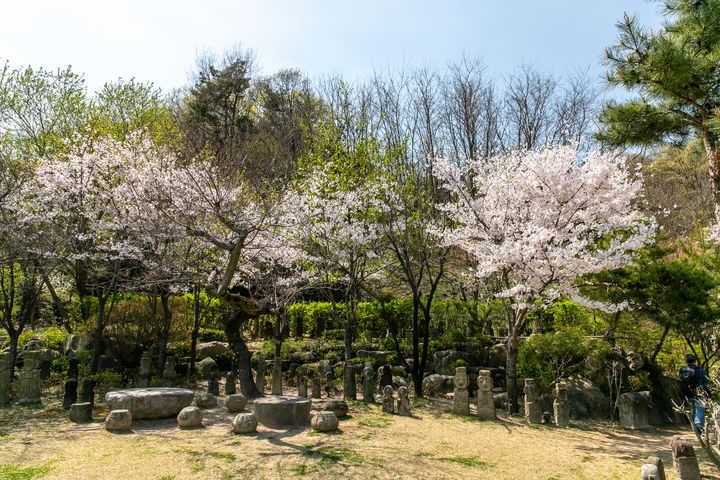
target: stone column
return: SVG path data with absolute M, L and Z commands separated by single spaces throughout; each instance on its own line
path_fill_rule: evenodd
M 77 395 L 78 381 L 75 379 L 70 379 L 65 383 L 65 387 L 63 403 L 63 409 L 69 409 L 72 404 L 77 403 Z
M 697 460 L 692 443 L 687 438 L 677 435 L 671 439 L 671 445 L 673 457 L 673 462 L 678 480 L 701 480 L 701 477 Z
M 308 380 L 306 376 L 301 376 L 299 380 L 298 389 L 298 397 L 305 398 L 307 397 L 307 386 Z
M 11 382 L 10 373 L 10 353 L 0 353 L 0 408 L 9 405 L 10 387 Z
M 539 391 L 534 379 L 525 379 L 524 393 L 525 395 L 524 403 L 525 409 L 525 416 L 528 422 L 532 424 L 540 424 L 542 421 L 542 410 L 541 403 L 538 401 Z
M 554 419 L 557 426 L 561 427 L 565 427 L 569 425 L 569 407 L 567 403 L 568 397 L 568 390 L 566 382 L 562 380 L 558 380 L 553 391 L 553 395 L 555 398 L 553 405 L 554 415 Z
M 40 359 L 41 351 L 27 351 L 23 354 L 24 368 L 20 375 L 19 386 L 19 398 L 18 403 L 21 405 L 36 405 L 41 404 L 41 382 L 39 366 L 41 358 Z
M 387 385 L 392 385 L 392 371 L 390 365 L 385 365 L 380 368 L 380 388 L 383 389 Z
M 258 391 L 262 394 L 264 393 L 265 381 L 265 360 L 262 355 L 258 355 L 257 363 L 256 376 L 255 380 L 256 382 L 256 387 Z
M 356 384 L 355 377 L 354 364 L 352 360 L 345 361 L 344 370 L 343 400 L 356 400 L 357 396 L 356 391 Z
M 82 384 L 82 388 L 80 397 L 80 403 L 88 403 L 91 405 L 91 409 L 94 405 L 94 389 L 96 384 L 95 380 L 90 378 L 86 378 Z
M 224 390 L 226 395 L 232 395 L 236 394 L 237 390 L 236 383 L 236 376 L 234 372 L 230 371 L 226 375 Z
M 168 387 L 175 387 L 176 383 L 177 376 L 175 363 L 175 359 L 173 356 L 169 356 L 166 360 L 163 373 L 163 386 Z
M 641 480 L 666 480 L 664 465 L 662 461 L 659 457 L 655 456 L 650 456 L 646 461 L 645 465 L 643 465 L 641 473 Z
M 457 367 L 454 380 L 453 414 L 469 416 L 469 395 L 468 390 L 469 382 L 465 367 Z
M 137 386 L 141 388 L 145 388 L 149 387 L 152 374 L 152 359 L 150 351 L 145 351 L 142 355 L 138 372 L 137 382 Z
M 216 371 L 211 371 L 210 376 L 208 383 L 208 393 L 217 396 L 219 395 L 219 376 L 220 374 Z
M 330 398 L 331 384 L 334 380 L 334 375 L 332 371 L 328 371 L 326 374 L 326 381 L 325 388 L 326 396 Z
M 282 363 L 281 358 L 276 356 L 273 360 L 272 381 L 272 389 L 271 391 L 272 395 L 282 395 Z
M 408 396 L 408 391 L 407 387 L 401 386 L 398 390 L 397 411 L 398 415 L 405 416 L 411 416 L 411 411 L 410 402 Z
M 318 399 L 321 398 L 321 380 L 319 376 L 315 376 L 312 380 L 312 398 Z
M 479 373 L 477 382 L 478 386 L 477 401 L 477 413 L 479 418 L 488 419 L 493 420 L 497 418 L 496 413 L 492 388 L 493 390 L 493 382 L 490 370 L 480 370 Z
M 74 356 L 69 359 L 69 366 L 67 374 L 68 379 L 73 379 L 78 380 L 79 376 L 78 369 L 79 364 L 79 360 L 75 357 Z
M 643 392 L 627 392 L 619 395 L 617 400 L 621 426 L 632 430 L 639 429 L 650 429 L 649 423 L 648 406 L 650 403 L 650 394 L 647 390 Z
M 370 362 L 367 362 L 364 368 L 362 373 L 363 393 L 363 401 L 366 402 L 374 403 L 375 399 L 375 373 Z
M 386 413 L 394 414 L 394 410 L 393 387 L 390 385 L 386 385 L 383 390 L 382 411 Z

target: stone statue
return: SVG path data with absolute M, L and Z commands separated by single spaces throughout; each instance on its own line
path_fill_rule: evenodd
M 229 371 L 226 375 L 224 390 L 226 395 L 228 396 L 236 394 L 237 390 L 236 381 L 236 376 L 233 371 Z
M 408 391 L 407 387 L 401 386 L 398 390 L 398 394 L 397 407 L 398 415 L 405 416 L 411 416 L 411 412 L 410 401 L 408 397 Z
M 477 381 L 478 388 L 477 399 L 477 413 L 479 418 L 488 419 L 493 420 L 497 418 L 496 413 L 492 388 L 493 390 L 493 382 L 490 370 L 480 370 Z
M 321 380 L 319 376 L 315 376 L 312 380 L 312 398 L 318 399 L 321 398 Z
M 357 396 L 356 391 L 356 380 L 355 375 L 354 364 L 352 360 L 347 360 L 344 365 L 343 378 L 344 380 L 343 397 L 344 400 L 356 400 Z
M 305 376 L 301 376 L 299 380 L 298 389 L 298 397 L 305 398 L 307 397 L 307 388 L 308 378 Z
M 265 360 L 262 355 L 258 355 L 257 363 L 256 376 L 255 380 L 256 382 L 256 387 L 258 391 L 262 394 L 264 393 L 265 381 Z
M 174 387 L 176 384 L 177 375 L 175 367 L 175 359 L 172 355 L 166 359 L 166 361 L 163 373 L 163 386 L 168 387 Z
M 454 380 L 453 414 L 469 416 L 469 396 L 468 387 L 469 382 L 465 367 L 457 367 Z
M 282 362 L 281 358 L 276 356 L 273 360 L 272 381 L 272 386 L 271 391 L 272 395 L 282 395 Z
M 142 355 L 139 368 L 137 382 L 137 386 L 141 388 L 145 388 L 149 387 L 152 374 L 152 359 L 150 351 L 145 351 Z
M 77 403 L 77 395 L 78 381 L 75 379 L 70 379 L 65 383 L 65 387 L 63 403 L 63 409 L 68 410 L 72 404 Z
M 41 382 L 39 364 L 40 366 L 41 355 L 41 351 L 27 351 L 23 354 L 24 368 L 20 375 L 19 388 L 19 398 L 18 403 L 21 405 L 36 405 L 41 404 Z
M 363 394 L 363 401 L 373 403 L 375 402 L 375 373 L 370 362 L 367 362 L 362 372 Z
M 525 408 L 525 416 L 528 422 L 532 424 L 540 424 L 542 421 L 542 410 L 541 403 L 538 401 L 539 391 L 534 379 L 529 378 L 525 380 L 524 392 L 525 394 L 524 404 Z
M 392 385 L 386 385 L 383 390 L 382 410 L 386 413 L 394 414 L 394 408 L 393 389 Z
M 381 389 L 388 385 L 392 385 L 392 371 L 390 365 L 385 365 L 380 368 L 380 374 L 379 372 L 380 380 L 380 387 Z
M 558 380 L 553 391 L 553 395 L 555 398 L 553 405 L 554 415 L 554 419 L 557 426 L 564 427 L 568 426 L 569 422 L 569 407 L 567 403 L 568 399 L 568 390 L 566 382 L 562 380 Z

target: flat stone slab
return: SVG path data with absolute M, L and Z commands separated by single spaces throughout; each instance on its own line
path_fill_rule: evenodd
M 175 417 L 184 408 L 188 406 L 193 402 L 194 394 L 192 390 L 181 388 L 171 388 L 160 387 L 156 388 L 135 388 L 108 392 L 105 397 L 105 402 L 110 410 L 125 409 L 129 410 L 133 419 L 145 419 Z
M 310 411 L 313 399 L 296 397 L 274 395 L 255 400 L 254 405 L 254 412 L 259 422 L 264 425 L 271 428 L 302 427 L 310 425 Z

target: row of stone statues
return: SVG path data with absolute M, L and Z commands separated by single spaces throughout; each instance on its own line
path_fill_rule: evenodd
M 480 418 L 489 419 L 497 419 L 496 414 L 492 389 L 494 388 L 490 370 L 480 370 L 478 376 L 477 382 L 478 388 L 477 401 L 477 413 Z M 460 415 L 469 415 L 469 380 L 465 367 L 457 367 L 454 382 L 453 413 Z
M 524 389 L 525 398 L 524 402 L 525 412 L 525 416 L 528 422 L 532 424 L 540 424 L 543 420 L 543 416 L 541 404 L 539 400 L 539 389 L 534 379 L 526 379 Z M 562 427 L 568 426 L 569 422 L 568 389 L 566 382 L 558 380 L 553 391 L 554 400 L 553 407 L 554 420 L 556 425 Z

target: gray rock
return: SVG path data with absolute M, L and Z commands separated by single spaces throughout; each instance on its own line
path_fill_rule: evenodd
M 408 381 L 406 378 L 399 376 L 396 375 L 392 376 L 392 383 L 394 388 L 406 387 L 407 389 L 408 385 Z
M 272 396 L 255 400 L 254 407 L 255 414 L 259 423 L 272 428 L 278 428 L 300 426 L 306 426 L 310 424 L 310 412 L 312 400 L 310 399 L 286 396 Z
M 80 348 L 80 337 L 75 334 L 70 334 L 66 336 L 66 341 L 64 351 L 65 354 L 72 353 L 77 353 Z
M 453 381 L 454 377 L 453 376 L 434 374 L 424 377 L 422 384 L 422 391 L 431 396 L 439 396 L 453 391 L 454 387 Z
M 132 416 L 129 410 L 125 409 L 117 409 L 109 412 L 105 420 L 105 429 L 112 431 L 125 431 L 130 429 L 132 422 Z
M 200 371 L 203 379 L 208 380 L 211 378 L 212 373 L 218 373 L 218 368 L 216 362 L 212 358 L 208 357 L 200 361 L 198 365 Z
M 317 431 L 327 432 L 330 431 L 335 431 L 338 429 L 339 423 L 338 417 L 331 411 L 323 411 L 314 414 L 311 420 L 311 428 Z
M 92 413 L 92 405 L 87 402 L 82 403 L 76 403 L 71 405 L 69 411 L 69 419 L 76 423 L 82 423 L 91 421 Z
M 676 474 L 679 480 L 701 480 L 700 471 L 692 442 L 680 435 L 672 436 L 671 446 Z
M 655 465 L 646 464 L 641 467 L 641 480 L 660 480 L 660 475 L 658 469 Z
M 196 347 L 197 358 L 201 360 L 212 356 L 224 354 L 225 355 L 230 355 L 231 351 L 228 343 L 221 342 L 217 341 L 212 341 L 199 344 Z
M 247 404 L 247 400 L 245 396 L 241 394 L 233 394 L 228 397 L 225 403 L 226 408 L 231 412 L 239 412 L 245 409 Z
M 604 419 L 608 418 L 610 413 L 610 399 L 594 384 L 589 380 L 585 378 L 577 376 L 571 376 L 566 381 L 568 388 L 568 404 L 570 411 L 570 415 L 573 417 Z
M 214 394 L 207 392 L 199 392 L 195 397 L 195 402 L 198 407 L 203 408 L 212 408 L 217 406 L 217 398 Z
M 488 350 L 488 355 L 487 366 L 496 368 L 505 366 L 507 362 L 507 348 L 505 344 L 500 343 L 493 346 Z
M 177 420 L 179 427 L 184 428 L 188 428 L 197 427 L 202 425 L 203 415 L 201 411 L 198 407 L 193 406 L 189 406 L 182 409 L 177 416 Z
M 251 433 L 256 431 L 258 424 L 258 419 L 254 413 L 248 412 L 243 412 L 235 416 L 232 423 L 233 426 L 232 429 L 234 433 Z
M 325 410 L 333 412 L 338 418 L 347 416 L 348 411 L 348 406 L 346 402 L 341 400 L 331 400 L 326 403 Z
M 128 409 L 134 419 L 160 418 L 175 417 L 182 409 L 192 403 L 194 395 L 193 391 L 182 388 L 161 388 L 140 388 L 120 390 L 108 392 L 105 397 L 105 402 L 109 409 Z
M 657 471 L 657 476 L 652 480 L 666 480 L 666 476 L 663 462 L 659 457 L 655 456 L 649 456 L 645 463 L 655 467 Z
M 433 357 L 433 369 L 436 374 L 443 375 L 455 375 L 455 364 L 457 360 L 464 360 L 470 365 L 475 364 L 477 360 L 475 355 L 469 353 L 452 350 L 436 351 Z
M 627 392 L 618 396 L 618 408 L 620 416 L 620 423 L 624 428 L 633 429 L 646 429 L 650 428 L 648 417 L 648 408 L 651 403 L 650 391 L 645 391 L 641 392 Z

